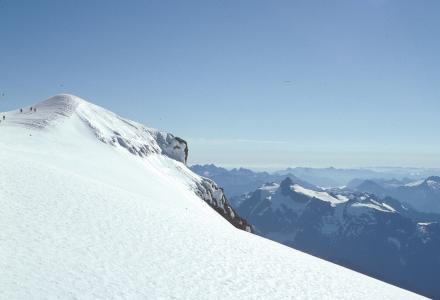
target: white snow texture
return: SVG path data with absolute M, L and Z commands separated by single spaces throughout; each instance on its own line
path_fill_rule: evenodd
M 235 228 L 196 195 L 194 189 L 201 178 L 190 171 L 184 164 L 181 148 L 185 146 L 168 135 L 121 118 L 110 112 L 71 95 L 58 95 L 36 105 L 36 113 L 26 106 L 21 114 L 18 110 L 1 114 L 7 118 L 0 125 L 0 299 L 301 299 L 417 299 L 417 295 Z

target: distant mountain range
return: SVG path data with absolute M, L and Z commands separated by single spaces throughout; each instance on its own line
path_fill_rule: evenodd
M 282 174 L 274 174 L 266 172 L 257 172 L 244 168 L 237 168 L 230 170 L 210 164 L 205 165 L 194 165 L 189 168 L 197 174 L 204 177 L 210 178 L 223 188 L 228 198 L 232 198 L 256 189 L 266 182 L 280 182 L 287 176 Z M 292 174 L 287 174 L 292 178 L 301 183 L 302 185 L 311 187 L 312 185 L 298 178 Z
M 410 182 L 426 178 L 435 175 L 440 175 L 440 169 L 406 168 L 394 168 L 390 167 L 374 168 L 362 168 L 344 169 L 329 167 L 331 168 L 308 168 L 302 167 L 290 168 L 273 172 L 259 172 L 244 168 L 235 168 L 230 170 L 210 164 L 204 165 L 195 165 L 191 166 L 192 170 L 199 175 L 211 178 L 223 186 L 226 192 L 230 196 L 235 196 L 255 189 L 264 183 L 273 181 L 278 182 L 287 177 L 294 178 L 321 187 L 339 187 L 346 186 L 354 180 L 360 179 L 363 180 L 369 179 L 380 180 L 397 180 L 406 182 Z
M 286 170 L 274 172 L 274 173 L 287 175 L 292 174 L 315 185 L 322 187 L 340 187 L 345 186 L 354 179 L 362 178 L 363 179 L 384 179 L 389 180 L 393 179 L 404 180 L 415 180 L 425 178 L 434 175 L 440 175 L 440 169 L 408 168 L 393 168 L 389 167 L 375 168 L 362 168 L 344 169 L 329 167 L 331 168 L 310 168 L 298 167 L 296 168 L 287 168 Z
M 439 195 L 440 179 L 434 176 L 423 179 L 419 179 L 423 171 L 397 169 L 365 170 L 316 169 L 298 168 L 272 173 L 252 171 L 244 168 L 229 170 L 211 165 L 190 167 L 194 172 L 213 179 L 223 187 L 232 205 L 240 215 L 250 223 L 256 233 L 289 246 L 410 290 L 418 292 L 430 297 L 440 297 L 440 287 L 437 283 L 440 276 L 440 214 L 433 213 L 440 199 Z M 325 182 L 331 183 L 328 179 L 333 180 L 333 188 L 321 188 Z M 314 184 L 308 182 L 311 178 Z M 400 175 L 393 178 L 393 174 Z
M 263 236 L 308 253 L 331 261 L 385 281 L 430 297 L 440 297 L 440 287 L 437 282 L 440 277 L 440 222 L 425 222 L 422 215 L 391 198 L 381 199 L 373 194 L 336 189 L 329 191 L 305 188 L 290 178 L 287 178 L 280 183 L 268 183 L 255 190 L 232 201 L 239 204 L 237 211 L 240 215 L 253 225 L 256 232 Z
M 413 182 L 393 180 L 354 180 L 347 186 L 352 190 L 371 193 L 381 197 L 392 197 L 422 212 L 431 213 L 436 213 L 440 214 L 440 176 L 431 176 L 426 179 L 418 180 Z
M 271 173 L 267 172 L 258 172 L 243 168 L 227 169 L 210 164 L 208 165 L 194 165 L 189 168 L 197 174 L 211 179 L 218 183 L 224 190 L 227 197 L 231 199 L 232 206 L 239 206 L 233 201 L 240 201 L 240 195 L 253 191 L 266 183 L 274 182 L 279 183 L 287 177 L 307 188 L 315 189 L 326 188 L 345 188 L 355 191 L 371 193 L 381 198 L 389 196 L 396 199 L 420 212 L 429 213 L 440 213 L 440 176 L 421 176 L 430 171 L 436 173 L 438 169 L 392 168 L 377 168 L 373 170 L 365 169 L 345 169 L 327 168 L 323 169 L 309 168 L 289 168 L 285 170 Z

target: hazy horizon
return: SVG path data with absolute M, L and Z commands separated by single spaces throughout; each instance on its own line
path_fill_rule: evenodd
M 349 166 L 345 167 L 331 166 L 320 166 L 316 167 L 304 165 L 270 165 L 266 166 L 238 165 L 218 164 L 214 163 L 189 163 L 188 166 L 202 165 L 200 166 L 208 165 L 212 165 L 229 170 L 242 168 L 251 170 L 257 172 L 270 172 L 284 171 L 288 169 L 302 168 L 303 169 L 312 169 L 321 170 L 326 169 L 349 170 L 370 170 L 375 171 L 396 170 L 407 171 L 414 170 L 440 172 L 440 168 L 432 167 L 419 167 L 397 166 Z M 433 174 L 431 175 L 438 176 Z

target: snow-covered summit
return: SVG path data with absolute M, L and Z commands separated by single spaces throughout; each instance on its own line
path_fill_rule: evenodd
M 405 184 L 404 186 L 409 187 L 416 187 L 425 186 L 429 188 L 436 189 L 440 189 L 440 177 L 438 176 L 431 176 L 425 179 L 419 180 Z
M 26 107 L 2 114 L 6 116 L 5 126 L 10 125 L 15 125 L 24 126 L 30 128 L 44 128 L 51 125 L 55 125 L 64 118 L 68 118 L 74 113 L 81 102 L 87 103 L 78 97 L 66 94 L 60 94 L 43 101 L 35 105 Z
M 142 157 L 154 153 L 159 154 L 161 153 L 186 164 L 188 153 L 188 147 L 186 141 L 169 133 L 159 131 L 145 126 L 136 122 L 123 118 L 103 108 L 88 102 L 76 96 L 67 94 L 59 94 L 32 106 L 22 108 L 22 111 L 16 110 L 11 112 L 5 113 L 6 119 L 5 126 L 12 125 L 40 129 L 56 127 L 65 122 L 74 119 L 79 119 L 88 126 L 90 130 L 100 141 L 113 146 L 124 148 L 132 153 Z
M 17 135 L 21 135 L 24 131 L 35 137 L 40 135 L 54 139 L 56 143 L 62 142 L 72 144 L 71 140 L 75 140 L 77 145 L 85 145 L 85 141 L 94 140 L 126 153 L 127 152 L 143 160 L 151 156 L 159 156 L 163 155 L 175 161 L 186 164 L 188 153 L 188 147 L 186 141 L 169 133 L 150 128 L 136 122 L 123 118 L 112 112 L 73 95 L 67 94 L 61 94 L 49 98 L 39 103 L 2 114 L 6 117 L 0 128 L 2 132 L 7 132 L 8 128 Z M 222 189 L 209 179 L 197 176 L 188 170 L 179 167 L 180 172 L 189 180 L 192 187 L 196 194 L 234 225 L 242 229 L 251 230 L 249 225 L 235 213 L 226 198 Z M 37 144 L 31 147 L 40 148 L 42 144 Z

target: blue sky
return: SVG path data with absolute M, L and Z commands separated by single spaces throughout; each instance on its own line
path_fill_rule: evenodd
M 409 166 L 440 167 L 440 37 L 440 1 L 375 0 L 355 1 L 72 1 L 42 1 L 0 0 L 0 111 L 36 102 L 61 92 L 72 93 L 129 118 L 176 134 L 190 141 L 190 163 L 215 163 L 226 166 L 243 166 L 268 169 L 292 166 Z

